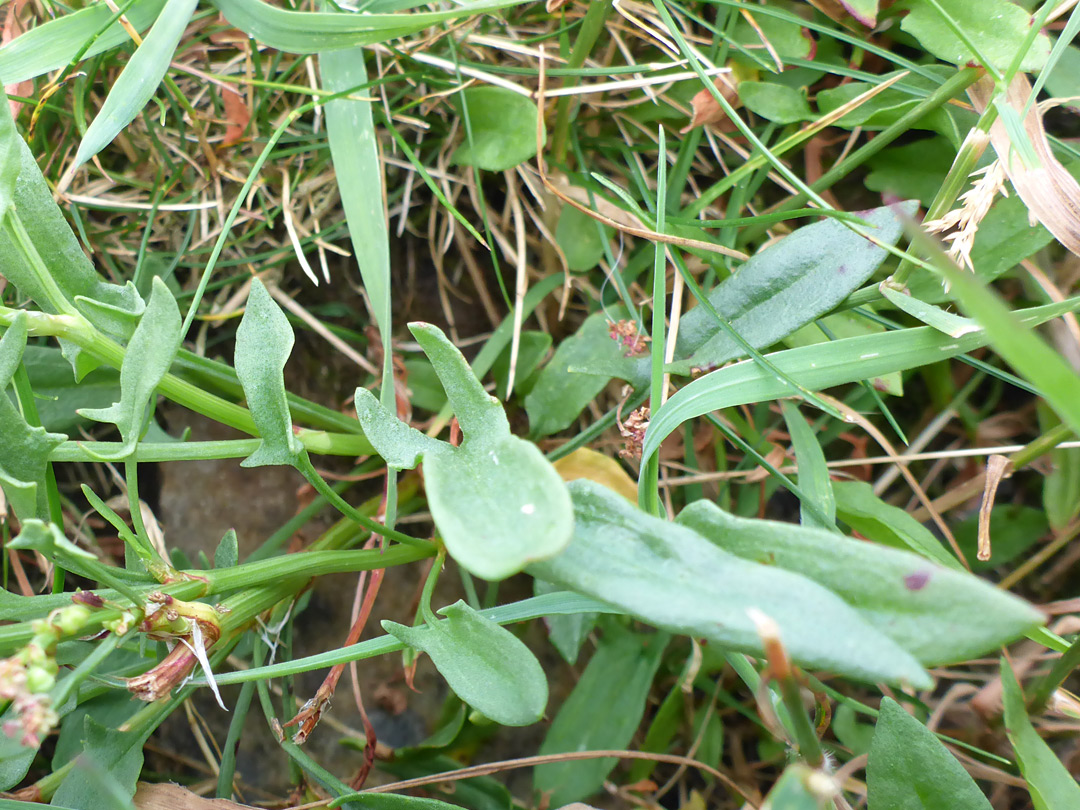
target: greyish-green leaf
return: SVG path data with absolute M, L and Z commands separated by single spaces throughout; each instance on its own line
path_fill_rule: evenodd
M 49 454 L 68 437 L 48 432 L 43 428 L 30 426 L 7 394 L 7 389 L 22 359 L 27 339 L 27 319 L 25 313 L 19 313 L 0 340 L 0 483 L 16 515 L 23 521 L 37 517 L 47 517 L 48 509 L 45 483 Z
M 786 399 L 782 404 L 783 415 L 795 450 L 798 473 L 798 485 L 806 500 L 801 503 L 800 520 L 803 525 L 835 530 L 836 502 L 831 483 L 829 472 L 821 446 L 810 425 L 800 412 L 796 403 Z
M 498 580 L 516 573 L 530 563 L 550 558 L 564 549 L 570 541 L 573 529 L 573 510 L 569 494 L 560 476 L 535 445 L 511 435 L 500 438 L 467 438 L 460 448 L 427 457 L 425 464 L 425 481 L 430 509 L 451 556 L 473 574 L 488 580 Z
M 461 600 L 439 611 L 447 619 L 421 627 L 409 627 L 389 621 L 382 621 L 384 629 L 402 642 L 429 655 L 437 668 L 458 697 L 489 718 L 503 725 L 522 726 L 536 722 L 543 714 L 548 698 L 548 688 L 544 671 L 528 647 L 508 630 L 478 613 Z
M 827 219 L 799 229 L 751 258 L 707 295 L 718 315 L 755 348 L 767 347 L 811 321 L 829 312 L 868 279 L 888 255 L 886 250 L 859 235 L 836 219 Z M 688 374 L 692 368 L 721 364 L 743 355 L 743 349 L 720 326 L 704 306 L 692 309 L 681 318 L 675 357 L 682 358 L 667 367 L 673 373 Z M 893 245 L 903 233 L 902 217 L 913 215 L 918 203 L 910 202 L 859 213 L 872 227 L 869 231 L 881 244 Z
M 441 330 L 431 324 L 415 322 L 408 325 L 410 330 L 431 362 L 440 381 L 466 440 L 509 435 L 509 425 L 500 403 L 486 392 L 462 354 L 449 340 Z
M 532 436 L 546 436 L 567 428 L 608 383 L 608 377 L 573 371 L 574 366 L 625 362 L 623 345 L 609 336 L 608 315 L 600 311 L 588 317 L 576 333 L 561 342 L 552 358 L 541 371 L 535 384 L 525 400 Z
M 929 729 L 909 714 L 891 698 L 885 696 L 881 705 L 867 762 L 867 787 L 870 806 L 904 810 L 991 810 L 990 803 L 964 768 Z
M 286 395 L 283 372 L 294 343 L 293 331 L 286 317 L 259 279 L 253 279 L 245 312 L 237 331 L 234 365 L 262 442 L 257 450 L 240 463 L 244 467 L 275 465 L 295 465 L 303 452 L 303 446 L 295 434 Z
M 818 529 L 773 521 L 740 518 L 726 513 L 710 501 L 702 500 L 685 507 L 677 521 L 701 534 L 721 548 L 744 559 L 787 570 L 820 584 L 851 605 L 863 618 L 925 665 L 949 663 L 977 657 L 1044 623 L 1043 613 L 1025 602 L 970 575 L 934 565 L 916 554 L 852 539 Z
M 101 409 L 79 409 L 78 414 L 89 419 L 117 424 L 121 434 L 123 444 L 118 451 L 107 456 L 96 454 L 104 460 L 117 460 L 128 457 L 134 451 L 142 431 L 147 405 L 152 403 L 156 388 L 169 369 L 181 343 L 181 318 L 178 306 L 170 290 L 159 277 L 155 277 L 149 302 L 127 347 L 120 373 L 121 399 L 110 407 Z
M 467 570 L 483 579 L 496 580 L 512 575 L 530 563 L 558 554 L 570 541 L 574 517 L 570 497 L 558 473 L 535 446 L 511 434 L 500 402 L 488 395 L 462 355 L 436 326 L 414 322 L 410 327 L 438 375 L 465 437 L 458 448 L 435 440 L 396 420 L 369 392 L 356 392 L 357 414 L 367 437 L 392 467 L 411 468 L 424 458 L 426 487 L 430 510 L 450 555 Z
M 832 670 L 866 682 L 930 684 L 929 678 L 913 657 L 837 596 L 810 579 L 785 570 L 744 560 L 723 550 L 692 529 L 648 515 L 609 490 L 585 479 L 569 484 L 575 507 L 574 539 L 560 556 L 529 567 L 529 574 L 611 604 L 650 624 L 697 638 L 706 638 L 724 648 L 763 656 L 762 641 L 747 611 L 756 607 L 776 620 L 792 659 L 805 666 Z
M 668 640 L 666 634 L 643 635 L 630 632 L 611 622 L 580 679 L 556 716 L 539 750 L 541 755 L 597 750 L 619 750 L 628 746 L 643 716 L 649 692 Z M 618 762 L 614 758 L 569 760 L 538 765 L 534 771 L 534 786 L 539 791 L 548 792 L 551 806 L 562 806 L 586 798 L 601 788 L 604 780 Z

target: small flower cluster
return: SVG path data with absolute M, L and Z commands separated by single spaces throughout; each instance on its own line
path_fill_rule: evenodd
M 34 634 L 29 643 L 13 656 L 0 660 L 0 700 L 10 703 L 12 717 L 3 723 L 3 731 L 9 738 L 18 738 L 23 746 L 37 748 L 44 737 L 59 721 L 49 694 L 55 684 L 58 667 L 55 658 L 56 647 L 61 637 L 78 633 L 90 615 L 89 609 L 82 605 L 74 604 L 51 612 L 48 617 L 33 623 Z
M 621 343 L 625 350 L 624 356 L 628 358 L 642 355 L 646 353 L 650 338 L 639 333 L 637 324 L 633 321 L 624 319 L 617 322 L 608 322 L 610 339 Z
M 948 255 L 960 265 L 972 271 L 971 253 L 980 223 L 989 211 L 997 195 L 1008 196 L 1004 181 L 1006 177 L 1004 167 L 1000 161 L 995 161 L 989 165 L 972 173 L 971 177 L 976 179 L 970 190 L 960 196 L 961 207 L 951 210 L 939 219 L 925 223 L 925 228 L 932 233 L 947 233 L 942 239 L 949 244 Z
M 636 459 L 641 457 L 644 438 L 649 425 L 650 411 L 648 407 L 644 406 L 630 413 L 625 422 L 618 422 L 618 428 L 625 441 L 624 446 L 619 452 L 620 456 L 627 459 Z

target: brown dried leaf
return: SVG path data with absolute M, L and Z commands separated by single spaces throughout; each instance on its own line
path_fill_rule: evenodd
M 548 13 L 555 13 L 568 4 L 570 0 L 547 0 L 546 9 Z
M 139 782 L 133 800 L 136 810 L 256 810 L 250 806 L 223 799 L 209 799 L 201 797 L 179 785 L 170 783 L 153 783 Z
M 226 147 L 234 145 L 242 140 L 251 118 L 251 113 L 241 95 L 232 91 L 227 91 L 222 94 L 225 115 L 228 123 L 223 143 Z
M 1041 164 L 1038 168 L 1030 169 L 1024 166 L 1016 150 L 1012 148 L 1012 142 L 1004 123 L 1000 118 L 992 125 L 990 132 L 991 143 L 1003 165 L 1010 181 L 1029 210 L 1066 248 L 1075 254 L 1080 255 L 1080 185 L 1054 156 L 1043 125 L 1042 114 L 1034 103 L 1023 121 L 1025 131 Z M 1031 94 L 1031 86 L 1025 74 L 1017 74 L 1009 86 L 1005 101 L 1018 112 L 1022 112 Z M 976 110 L 981 113 L 992 101 L 996 85 L 991 78 L 984 76 L 968 89 L 968 94 Z
M 695 94 L 691 101 L 693 112 L 691 122 L 679 132 L 684 134 L 699 126 L 708 125 L 718 125 L 722 131 L 730 131 L 735 129 L 734 124 L 730 121 L 718 102 L 709 90 L 704 89 Z M 737 90 L 726 75 L 719 75 L 714 80 L 714 85 L 725 99 L 736 109 L 741 106 L 741 101 L 738 96 Z

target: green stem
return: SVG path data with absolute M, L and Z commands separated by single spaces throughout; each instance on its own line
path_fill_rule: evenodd
M 578 69 L 582 67 L 602 31 L 611 5 L 609 0 L 593 0 L 589 4 L 567 63 L 568 69 Z M 573 100 L 571 96 L 562 96 L 557 100 L 555 121 L 552 139 L 552 154 L 554 162 L 561 165 L 566 162 L 569 129 L 571 121 L 571 105 Z M 572 75 L 567 77 L 563 87 L 575 87 L 579 78 Z

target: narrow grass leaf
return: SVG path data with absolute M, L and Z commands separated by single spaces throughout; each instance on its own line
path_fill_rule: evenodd
M 562 554 L 546 562 L 529 566 L 528 574 L 609 603 L 652 625 L 756 656 L 763 656 L 762 640 L 746 611 L 752 607 L 767 612 L 778 624 L 790 655 L 798 664 L 839 672 L 860 680 L 928 684 L 930 680 L 912 656 L 870 624 L 839 597 L 809 579 L 773 566 L 758 565 L 726 552 L 690 528 L 650 516 L 608 489 L 583 479 L 569 484 L 575 507 L 574 539 Z
M 835 341 L 827 344 L 780 351 L 767 355 L 774 365 L 793 376 L 808 389 L 817 390 L 930 364 L 984 346 L 989 340 L 986 330 L 953 339 L 927 326 Z M 643 446 L 643 460 L 647 460 L 667 437 L 688 419 L 730 406 L 764 401 L 790 395 L 790 388 L 772 374 L 747 360 L 695 380 L 677 392 L 653 415 Z M 1010 316 L 1028 326 L 1043 322 L 1080 307 L 1080 297 L 1061 302 L 1032 308 Z
M 253 279 L 244 315 L 237 330 L 234 365 L 262 442 L 258 449 L 240 464 L 244 467 L 275 465 L 296 465 L 304 451 L 303 446 L 295 434 L 285 390 L 283 370 L 294 344 L 293 330 L 286 317 L 260 280 Z
M 982 328 L 974 321 L 946 311 L 941 308 L 889 287 L 883 284 L 880 288 L 882 295 L 891 303 L 905 313 L 953 338 L 978 331 Z
M 853 529 L 869 539 L 887 546 L 910 550 L 941 565 L 957 571 L 964 571 L 963 566 L 943 545 L 934 534 L 903 509 L 887 503 L 877 496 L 869 483 L 861 481 L 835 481 L 833 487 L 839 518 Z
M 1022 775 L 1025 779 L 1035 810 L 1059 810 L 1063 808 L 1080 807 L 1080 785 L 1051 748 L 1047 745 L 1033 725 L 1027 713 L 1023 692 L 1008 661 L 1002 659 L 1000 666 L 1003 690 L 1004 715 L 1006 732 L 1016 754 Z
M 548 687 L 544 671 L 528 647 L 508 630 L 477 612 L 461 600 L 439 611 L 446 619 L 418 629 L 388 621 L 381 623 L 387 632 L 412 647 L 428 654 L 451 688 L 465 702 L 495 722 L 509 726 L 527 726 L 542 718 L 548 700 Z
M 786 399 L 782 404 L 783 414 L 796 455 L 799 490 L 810 503 L 802 502 L 800 516 L 802 525 L 835 530 L 836 502 L 824 453 L 811 427 L 801 413 L 796 403 Z
M 1021 321 L 999 296 L 980 280 L 961 270 L 943 256 L 937 265 L 949 283 L 951 294 L 965 312 L 981 325 L 987 341 L 1018 373 L 1038 388 L 1046 401 L 1073 430 L 1080 433 L 1080 376 L 1061 355 Z
M 85 8 L 45 22 L 24 33 L 0 48 L 0 83 L 10 85 L 67 67 L 84 48 L 82 59 L 87 59 L 131 41 L 131 37 L 118 21 L 105 26 L 114 15 L 114 11 L 105 3 L 95 3 Z M 125 12 L 126 19 L 136 30 L 143 31 L 156 19 L 165 4 L 165 0 L 136 0 Z
M 991 810 L 991 805 L 970 775 L 929 729 L 909 714 L 891 698 L 885 697 L 881 704 L 867 763 L 868 801 L 875 807 L 903 808 L 907 810 Z
M 147 407 L 152 401 L 157 386 L 169 369 L 181 343 L 181 319 L 178 306 L 170 290 L 159 277 L 155 277 L 149 302 L 127 347 L 120 373 L 121 399 L 110 407 L 101 409 L 80 409 L 77 413 L 90 420 L 115 423 L 121 432 L 122 445 L 116 452 L 106 455 L 87 449 L 90 454 L 105 460 L 118 460 L 130 456 L 134 451 L 143 428 Z
M 375 321 L 383 341 L 383 352 L 390 354 L 391 304 L 389 238 L 384 203 L 384 183 L 370 101 L 341 97 L 328 103 L 325 108 L 330 151 L 353 250 Z M 319 54 L 319 61 L 322 89 L 336 93 L 369 83 L 363 48 L 357 47 Z
M 634 633 L 610 623 L 585 670 L 570 695 L 560 708 L 539 750 L 540 755 L 581 752 L 591 750 L 619 750 L 629 745 L 645 711 L 647 698 L 668 640 L 663 634 L 648 636 Z M 550 792 L 550 806 L 562 806 L 586 798 L 600 789 L 618 760 L 606 759 L 569 760 L 538 765 L 534 770 L 534 786 L 537 791 Z
M 518 5 L 525 0 L 489 0 L 462 4 L 445 11 L 395 13 L 354 13 L 304 12 L 283 10 L 260 0 L 212 0 L 214 4 L 231 24 L 267 46 L 291 53 L 309 54 L 378 43 L 410 34 L 440 23 Z
M 74 160 L 67 171 L 68 175 L 103 149 L 143 110 L 155 93 L 170 64 L 181 37 L 195 10 L 198 0 L 168 0 L 165 7 L 114 83 L 102 107 L 82 138 Z
M 869 623 L 927 666 L 972 659 L 1044 623 L 1044 614 L 1025 602 L 970 575 L 937 566 L 915 554 L 852 539 L 818 529 L 772 521 L 740 518 L 726 513 L 710 501 L 702 500 L 687 506 L 678 517 L 678 523 L 695 531 L 726 551 L 741 558 L 796 573 L 824 587 L 849 604 Z

